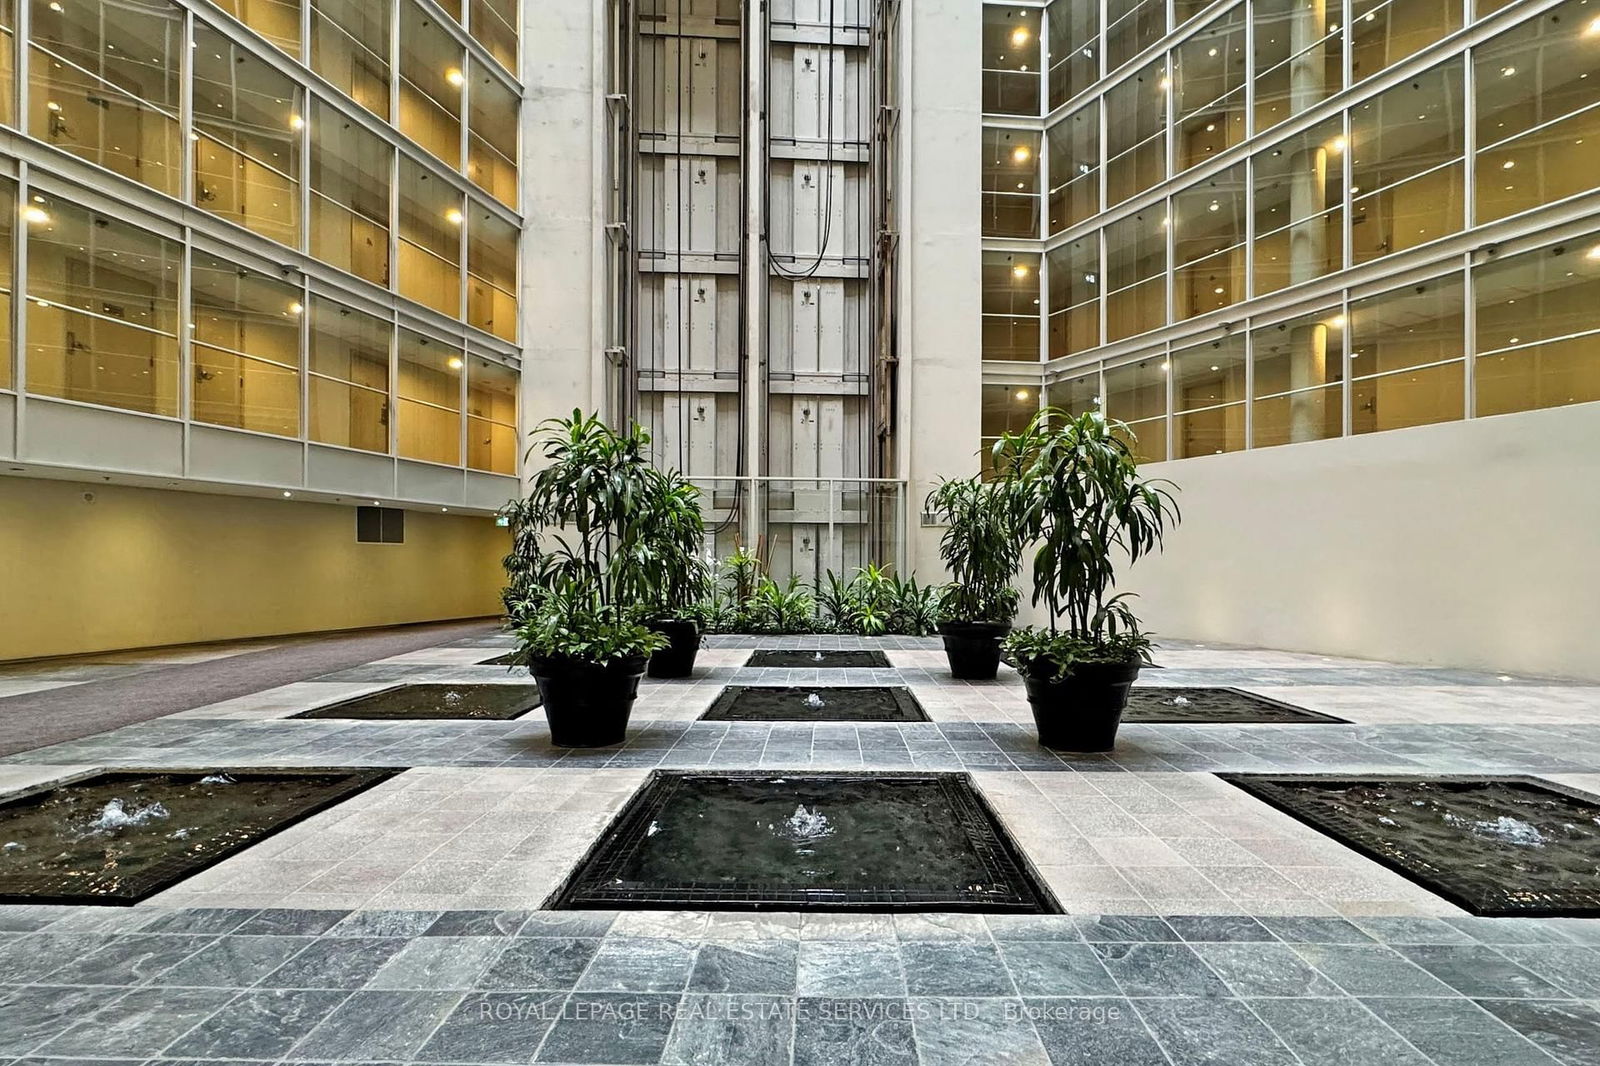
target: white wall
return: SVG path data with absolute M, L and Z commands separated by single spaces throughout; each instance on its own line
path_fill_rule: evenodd
M 1137 610 L 1155 634 L 1360 657 L 1486 669 L 1498 672 L 1600 679 L 1600 404 L 1583 405 L 1153 465 L 1146 471 L 1178 481 L 1184 518 L 1162 557 L 1141 563 L 1124 586 L 1140 594 Z
M 902 268 L 900 296 L 901 349 L 900 472 L 910 481 L 908 565 L 927 580 L 943 572 L 937 549 L 940 529 L 920 529 L 921 502 L 939 479 L 977 473 L 981 407 L 981 253 L 979 239 L 981 164 L 981 5 L 965 0 L 921 0 L 902 5 L 903 147 L 900 179 Z

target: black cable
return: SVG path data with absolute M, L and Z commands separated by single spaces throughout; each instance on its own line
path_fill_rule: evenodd
M 767 243 L 767 256 L 775 272 L 780 276 L 790 280 L 808 280 L 816 275 L 824 261 L 831 238 L 832 210 L 835 183 L 833 169 L 834 159 L 834 115 L 835 95 L 834 80 L 836 53 L 836 29 L 835 0 L 829 0 L 828 13 L 828 54 L 826 100 L 827 115 L 825 124 L 826 136 L 825 154 L 826 190 L 821 209 L 819 246 L 815 261 L 803 271 L 791 271 L 772 255 L 769 239 Z M 770 207 L 770 176 L 764 179 L 768 191 L 766 202 Z M 770 103 L 770 76 L 765 80 L 767 98 Z M 770 223 L 766 229 L 770 237 Z M 766 214 L 770 219 L 770 208 Z
M 683 366 L 690 341 L 689 331 L 692 320 L 692 309 L 687 298 L 687 280 L 684 273 L 684 219 L 688 197 L 685 179 L 687 172 L 683 150 L 684 100 L 685 91 L 684 64 L 683 6 L 688 0 L 677 0 L 676 72 L 677 78 L 674 95 L 675 119 L 675 162 L 678 172 L 678 200 L 675 213 L 676 237 L 676 277 L 679 315 L 678 348 L 676 355 L 676 393 L 678 432 L 678 469 L 685 472 L 687 431 L 683 385 Z

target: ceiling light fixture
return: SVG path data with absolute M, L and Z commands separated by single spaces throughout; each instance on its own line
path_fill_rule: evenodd
M 445 80 L 451 85 L 458 88 L 464 85 L 465 78 L 461 70 L 454 68 L 448 68 L 445 73 Z

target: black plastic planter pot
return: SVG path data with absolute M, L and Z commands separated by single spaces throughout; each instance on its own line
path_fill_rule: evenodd
M 694 621 L 670 620 L 650 623 L 650 628 L 667 636 L 671 643 L 667 647 L 653 653 L 649 660 L 647 674 L 654 679 L 668 679 L 691 677 L 701 641 L 698 625 Z
M 601 747 L 619 744 L 623 741 L 646 660 L 643 656 L 612 661 L 604 665 L 572 659 L 533 659 L 531 669 L 542 698 L 543 708 L 550 727 L 552 744 L 559 747 Z
M 1024 679 L 1040 742 L 1044 747 L 1075 752 L 1103 752 L 1112 750 L 1131 686 L 1140 674 L 1140 663 L 1127 664 L 1079 664 L 1068 676 L 1046 680 L 1024 674 Z
M 1010 622 L 946 622 L 938 624 L 937 631 L 941 635 L 952 677 L 963 680 L 995 680 L 1001 657 L 1001 643 L 1012 628 Z

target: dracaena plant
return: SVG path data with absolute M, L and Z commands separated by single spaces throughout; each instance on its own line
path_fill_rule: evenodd
M 1075 664 L 1148 661 L 1148 644 L 1124 593 L 1114 593 L 1119 568 L 1161 549 L 1167 530 L 1181 519 L 1170 481 L 1142 478 L 1129 443 L 1133 433 L 1122 423 L 1108 421 L 1097 410 L 1076 417 L 1049 407 L 1039 412 L 1022 432 L 1005 434 L 994 447 L 996 476 L 1017 494 L 1014 513 L 1020 539 L 1036 546 L 1032 561 L 1032 603 L 1046 607 L 1048 626 L 1015 631 L 1006 639 L 1005 650 L 1012 663 L 1036 676 L 1051 677 L 1070 673 Z
M 648 463 L 649 434 L 636 425 L 619 434 L 595 417 L 575 410 L 570 418 L 547 420 L 537 428 L 528 459 L 542 461 L 525 498 L 506 507 L 513 529 L 513 554 L 508 560 L 507 606 L 522 642 L 519 652 L 523 662 L 547 656 L 603 662 L 647 653 L 658 645 L 639 636 L 644 614 L 653 606 L 664 606 L 662 573 L 668 557 L 677 558 L 688 527 L 698 522 L 698 503 L 681 481 L 654 470 Z M 692 505 L 696 512 L 694 523 L 683 512 Z M 690 602 L 700 594 L 696 588 L 686 594 Z
M 940 554 L 953 580 L 940 591 L 939 620 L 966 622 L 1008 622 L 1015 613 L 1019 598 L 1012 581 L 1020 567 L 1022 546 L 1017 527 L 1018 481 L 1001 479 L 986 482 L 976 477 L 943 481 L 928 496 L 924 508 L 946 527 L 940 542 Z
M 701 554 L 704 548 L 705 530 L 700 504 L 700 491 L 675 470 L 660 471 L 651 468 L 646 476 L 638 535 L 630 541 L 629 549 L 637 554 L 627 572 L 637 576 L 637 587 L 631 590 L 655 620 L 693 619 L 696 605 L 710 592 L 710 570 Z

